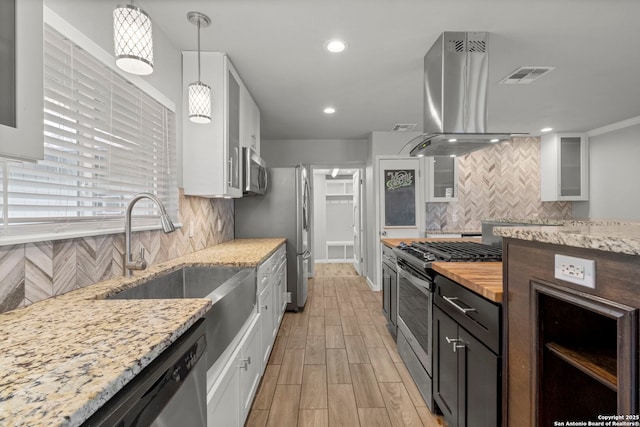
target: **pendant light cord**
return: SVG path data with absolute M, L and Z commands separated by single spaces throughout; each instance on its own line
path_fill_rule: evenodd
M 199 83 L 201 79 L 200 76 L 200 25 L 201 19 L 202 18 L 198 17 L 197 22 L 197 29 L 198 35 L 197 39 L 198 57 L 198 81 Z

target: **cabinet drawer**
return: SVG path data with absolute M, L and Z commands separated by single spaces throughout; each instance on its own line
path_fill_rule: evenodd
M 482 297 L 459 284 L 441 275 L 436 275 L 435 280 L 436 287 L 434 301 L 436 305 L 467 330 L 473 334 L 496 354 L 500 354 L 500 335 L 502 319 L 501 306 Z

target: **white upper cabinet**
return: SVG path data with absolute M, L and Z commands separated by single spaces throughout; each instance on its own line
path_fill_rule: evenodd
M 260 152 L 260 112 L 255 101 L 246 87 L 242 86 L 241 90 L 240 107 L 241 114 L 240 117 L 240 143 L 242 147 L 249 147 L 259 154 Z
M 199 124 L 191 122 L 188 117 L 188 85 L 198 80 L 198 67 L 197 52 L 183 52 L 183 179 L 184 191 L 186 195 L 209 197 L 242 197 L 242 170 L 240 136 L 241 94 L 243 86 L 239 76 L 227 55 L 219 52 L 201 52 L 201 81 L 211 87 L 212 105 L 211 111 L 212 119 L 209 124 Z
M 549 134 L 541 137 L 540 156 L 541 201 L 584 201 L 588 200 L 589 155 L 588 138 L 585 134 Z
M 446 202 L 457 201 L 458 184 L 457 169 L 457 158 L 446 156 L 439 156 L 435 157 L 425 157 L 426 173 L 428 180 L 426 199 L 427 202 Z
M 0 102 L 0 157 L 30 161 L 44 159 L 43 110 L 43 4 L 41 0 L 33 1 L 17 1 L 8 3 L 8 7 L 15 3 L 15 14 L 7 13 L 0 16 L 0 26 L 9 31 L 2 31 L 7 35 L 11 35 L 8 39 L 0 37 Z

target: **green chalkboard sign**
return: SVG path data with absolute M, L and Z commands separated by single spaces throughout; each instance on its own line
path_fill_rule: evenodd
M 416 226 L 415 195 L 416 197 L 415 170 L 411 169 L 394 170 L 384 170 L 384 177 L 385 187 L 384 191 L 385 199 L 385 227 L 399 227 Z

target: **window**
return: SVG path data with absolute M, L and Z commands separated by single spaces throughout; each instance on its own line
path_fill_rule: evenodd
M 2 165 L 2 233 L 4 237 L 54 233 L 65 234 L 97 234 L 122 230 L 123 218 L 129 199 L 136 193 L 147 192 L 157 195 L 165 204 L 169 213 L 175 218 L 177 211 L 177 188 L 175 160 L 175 114 L 164 106 L 49 26 L 45 24 L 44 39 L 44 159 L 33 164 L 6 163 Z M 134 225 L 152 227 L 158 224 L 158 210 L 152 202 L 143 200 L 136 205 Z

